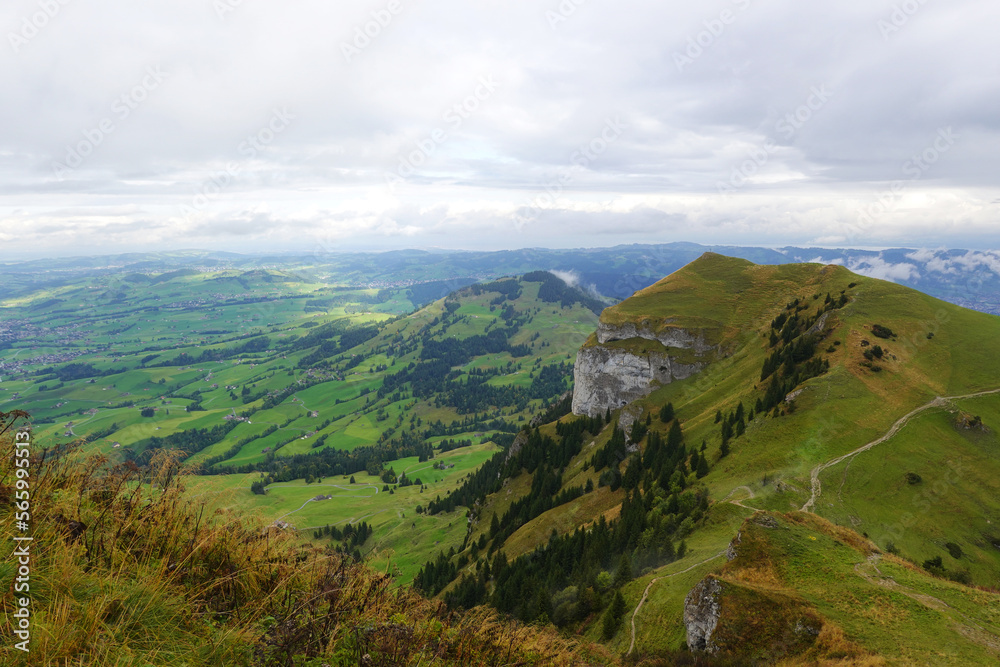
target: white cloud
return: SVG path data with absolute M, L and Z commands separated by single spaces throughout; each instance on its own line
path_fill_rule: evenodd
M 842 258 L 824 259 L 822 256 L 817 256 L 806 263 L 810 263 L 828 265 L 844 265 L 844 259 Z
M 874 257 L 855 258 L 849 257 L 847 261 L 847 268 L 856 273 L 871 277 L 895 282 L 904 281 L 913 281 L 920 278 L 919 270 L 915 265 L 907 263 L 892 263 L 885 260 L 881 255 Z
M 920 262 L 928 262 L 936 257 L 939 251 L 923 248 L 924 249 L 919 249 L 907 254 L 906 257 L 909 259 Z
M 628 242 L 685 240 L 726 243 L 976 247 L 1000 242 L 995 223 L 1000 163 L 997 82 L 980 74 L 995 52 L 993 31 L 1000 5 L 964 0 L 927 4 L 889 41 L 876 28 L 890 10 L 878 3 L 844 0 L 834 13 L 792 0 L 748 4 L 692 63 L 679 71 L 674 59 L 719 11 L 696 3 L 633 2 L 627 11 L 609 3 L 583 3 L 554 31 L 545 17 L 548 6 L 527 0 L 423 3 L 403 0 L 400 13 L 348 62 L 343 47 L 385 2 L 238 3 L 221 18 L 208 0 L 176 0 L 150 7 L 123 0 L 70 3 L 0 68 L 0 86 L 20 103 L 0 106 L 0 230 L 13 250 L 76 247 L 255 244 L 262 249 L 329 236 L 356 244 L 442 244 L 469 247 L 606 244 L 609 234 Z M 913 182 L 905 166 L 948 125 L 959 139 Z M 872 226 L 858 226 L 859 213 L 883 195 L 895 180 L 905 181 L 906 190 Z M 36 0 L 14 0 L 0 7 L 0 24 L 16 27 L 38 10 Z M 515 233 L 511 212 L 542 195 L 549 200 L 535 224 Z M 187 219 L 178 211 L 234 165 L 237 172 Z M 88 154 L 74 171 L 56 179 L 51 167 L 83 143 Z M 125 211 L 126 226 L 105 237 L 111 210 Z M 398 174 L 401 161 L 413 169 L 395 190 L 386 186 L 386 174 Z M 279 133 L 269 127 L 276 108 L 294 116 Z M 151 66 L 166 73 L 162 81 L 139 92 Z M 826 87 L 830 100 L 810 109 L 812 90 Z M 719 184 L 734 181 L 743 184 L 727 197 L 719 196 Z M 609 122 L 622 125 L 620 136 L 604 135 Z M 108 118 L 114 130 L 95 133 Z
M 906 254 L 907 258 L 924 264 L 924 268 L 928 271 L 946 274 L 956 275 L 966 272 L 972 272 L 982 268 L 1000 275 L 1000 254 L 996 251 L 967 251 L 963 254 L 958 254 L 942 249 L 934 250 L 922 249 Z
M 984 267 L 997 274 L 1000 275 L 1000 253 L 995 251 L 987 252 L 968 251 L 965 255 L 958 256 L 953 259 L 954 262 L 962 266 L 967 270 L 974 270 L 980 267 Z
M 570 271 L 550 270 L 549 272 L 557 277 L 570 287 L 577 287 L 580 281 L 580 277 L 578 273 L 574 271 Z

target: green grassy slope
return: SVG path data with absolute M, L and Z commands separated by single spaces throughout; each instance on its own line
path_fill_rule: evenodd
M 1000 575 L 1000 512 L 995 481 L 1000 475 L 1000 394 L 935 402 L 936 397 L 959 397 L 1000 389 L 1000 318 L 959 308 L 899 285 L 856 275 L 841 267 L 812 265 L 763 266 L 710 254 L 602 314 L 601 321 L 615 326 L 631 322 L 657 331 L 675 327 L 698 331 L 721 351 L 718 359 L 694 377 L 662 387 L 626 409 L 653 417 L 653 430 L 667 430 L 654 418 L 664 404 L 673 403 L 689 444 L 705 443 L 712 469 L 702 480 L 715 504 L 704 523 L 688 539 L 689 553 L 682 559 L 645 573 L 622 590 L 631 614 L 651 580 L 670 583 L 651 587 L 642 615 L 655 611 L 656 623 L 636 621 L 639 652 L 678 650 L 685 641 L 681 620 L 684 599 L 693 584 L 724 561 L 703 563 L 725 549 L 742 519 L 759 509 L 793 512 L 810 503 L 816 513 L 874 540 L 879 550 L 890 549 L 917 566 L 934 557 L 942 556 L 942 576 L 994 588 Z M 771 350 L 771 322 L 797 300 L 809 317 L 822 307 L 828 294 L 847 303 L 829 311 L 815 357 L 829 362 L 829 370 L 800 384 L 793 400 L 748 420 L 745 434 L 730 441 L 730 454 L 722 456 L 717 410 L 728 416 L 741 401 L 749 411 L 768 388 L 760 371 Z M 612 519 L 616 511 L 605 487 L 534 519 L 511 536 L 501 549 L 515 556 L 544 545 L 553 527 L 565 534 L 603 514 Z M 883 654 L 888 640 L 900 647 L 886 656 L 902 662 L 923 649 L 922 640 L 906 641 L 907 623 L 886 626 L 881 635 L 864 634 L 865 612 L 848 606 L 827 612 L 863 655 L 868 648 Z M 943 662 L 983 661 L 983 645 L 959 631 L 954 651 L 940 658 Z M 921 591 L 942 588 L 975 598 L 975 590 L 906 569 L 920 580 Z M 567 468 L 563 488 L 584 482 L 583 464 L 595 451 L 587 447 Z M 516 499 L 502 493 L 488 497 L 480 516 L 487 520 Z M 627 622 L 610 643 L 624 653 L 632 642 Z M 808 585 L 820 596 L 822 585 L 791 579 L 785 586 L 800 596 Z M 933 633 L 950 623 L 947 616 L 912 631 Z M 635 339 L 614 343 L 642 352 L 647 341 Z M 863 352 L 880 345 L 884 355 L 871 364 Z M 842 463 L 817 470 L 818 493 L 813 500 L 813 471 L 841 457 Z M 888 338 L 875 337 L 876 324 L 893 331 Z M 610 429 L 593 439 L 597 448 L 608 440 Z M 850 455 L 887 434 L 891 436 L 869 449 Z M 600 625 L 594 621 L 586 632 L 597 639 Z M 480 524 L 471 530 L 474 539 L 486 529 Z M 530 482 L 519 478 L 517 488 L 526 490 Z M 591 507 L 589 517 L 580 512 L 583 505 Z M 873 587 L 858 577 L 858 586 Z M 912 419 L 896 423 L 915 410 Z
M 873 543 L 809 513 L 771 514 L 760 513 L 742 525 L 735 559 L 718 569 L 713 578 L 722 584 L 721 617 L 712 639 L 720 652 L 770 662 L 793 657 L 795 664 L 811 664 L 821 660 L 848 659 L 863 664 L 913 665 L 920 664 L 994 665 L 1000 648 L 1000 595 L 971 588 L 937 578 L 896 557 L 882 553 Z
M 98 274 L 81 285 L 46 288 L 1 303 L 0 322 L 18 322 L 31 336 L 10 342 L 0 338 L 0 360 L 8 364 L 0 376 L 0 410 L 25 409 L 33 415 L 36 438 L 48 445 L 84 439 L 82 451 L 104 455 L 111 464 L 131 460 L 142 464 L 175 436 L 203 428 L 214 435 L 184 445 L 189 465 L 232 474 L 199 476 L 194 493 L 213 500 L 213 506 L 252 513 L 270 521 L 281 517 L 304 529 L 368 517 L 376 532 L 363 549 L 394 565 L 405 583 L 434 550 L 460 546 L 464 538 L 464 509 L 444 517 L 419 516 L 414 508 L 450 491 L 493 453 L 497 433 L 513 432 L 571 387 L 572 355 L 597 324 L 597 315 L 585 306 L 593 299 L 579 291 L 564 304 L 565 287 L 539 297 L 545 281 L 505 280 L 499 288 L 467 288 L 411 313 L 405 286 L 377 289 L 336 285 L 282 271 L 202 271 L 189 269 L 120 279 Z M 417 471 L 427 488 L 401 487 L 392 495 L 382 492 L 384 481 L 353 469 L 356 478 L 378 483 L 369 498 L 332 488 L 333 500 L 301 505 L 324 489 L 303 483 L 307 472 L 330 480 L 336 475 L 297 464 L 293 474 L 282 470 L 282 462 L 295 457 L 384 446 L 378 462 L 388 469 Z M 427 362 L 423 347 L 464 341 L 504 328 L 505 349 L 450 357 L 432 378 L 455 385 L 483 378 L 493 394 L 465 402 L 460 387 L 447 396 L 436 390 L 415 395 L 414 382 L 404 382 L 390 392 L 378 393 L 388 377 Z M 247 472 L 275 461 L 269 495 L 253 496 L 248 487 L 259 476 Z M 461 462 L 454 468 L 438 472 L 409 453 L 421 445 L 437 450 L 435 460 Z M 448 453 L 441 451 L 445 441 L 458 441 L 462 446 Z

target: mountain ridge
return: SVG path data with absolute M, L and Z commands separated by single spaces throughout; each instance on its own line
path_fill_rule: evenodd
M 604 571 L 622 582 L 623 606 L 605 601 L 604 624 L 577 620 L 557 602 L 599 586 L 593 570 L 583 570 L 551 589 L 553 613 L 564 623 L 623 652 L 637 650 L 640 656 L 691 648 L 682 620 L 687 593 L 724 567 L 716 560 L 756 512 L 799 523 L 835 521 L 836 544 L 869 544 L 849 571 L 864 567 L 870 554 L 899 554 L 918 577 L 917 590 L 929 592 L 939 579 L 953 579 L 959 592 L 968 584 L 991 585 L 1000 574 L 999 540 L 989 524 L 1000 519 L 1000 508 L 988 480 L 1000 473 L 1000 444 L 992 427 L 1000 424 L 1000 403 L 997 399 L 1000 353 L 1000 318 L 963 309 L 902 286 L 855 274 L 838 265 L 792 264 L 766 266 L 709 254 L 602 312 L 600 326 L 582 347 L 576 364 L 594 349 L 623 352 L 648 361 L 662 350 L 683 354 L 690 350 L 662 345 L 662 332 L 694 327 L 720 352 L 693 375 L 662 382 L 651 376 L 641 395 L 623 394 L 618 402 L 580 411 L 576 395 L 595 382 L 577 374 L 572 415 L 537 430 L 556 439 L 582 420 L 604 420 L 604 427 L 586 432 L 581 451 L 563 466 L 559 493 L 584 485 L 595 490 L 580 498 L 559 503 L 493 542 L 488 523 L 516 506 L 518 494 L 528 493 L 541 473 L 523 470 L 478 504 L 467 542 L 507 555 L 511 568 L 535 572 L 530 562 L 575 541 L 581 525 L 597 531 L 604 521 L 615 536 L 632 524 L 671 545 L 666 560 L 649 560 L 646 537 L 623 548 L 622 563 L 604 561 Z M 907 664 L 916 645 L 890 633 L 902 648 L 892 649 L 860 628 L 858 611 L 835 621 L 832 608 L 816 598 L 806 606 L 817 622 L 792 652 L 779 655 L 761 643 L 760 653 L 741 652 L 731 644 L 718 654 L 734 659 L 807 660 L 843 653 L 862 664 Z M 649 472 L 663 438 L 672 438 L 676 425 L 687 448 L 677 474 L 668 479 Z M 773 600 L 775 610 L 795 608 L 816 577 L 805 572 Z M 623 608 L 645 616 L 647 606 L 657 610 L 664 627 L 640 623 L 634 637 Z M 972 664 L 986 664 L 981 642 L 971 640 L 954 654 L 974 657 Z M 675 508 L 710 497 L 704 511 L 675 515 Z M 466 594 L 468 578 L 445 590 L 455 600 Z M 862 579 L 858 594 L 873 595 L 883 584 Z M 810 504 L 813 479 L 832 488 Z M 999 597 L 984 593 L 987 608 L 1000 610 Z M 1000 636 L 1000 628 L 990 620 L 986 633 Z M 950 464 L 966 474 L 944 475 Z M 720 622 L 742 623 L 736 615 Z M 498 581 L 493 595 L 505 595 Z M 651 585 L 666 578 L 670 586 Z

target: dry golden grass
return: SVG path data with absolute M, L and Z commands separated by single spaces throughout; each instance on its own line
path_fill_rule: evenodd
M 510 623 L 485 608 L 461 616 L 349 558 L 333 552 L 298 546 L 294 535 L 232 517 L 229 512 L 207 513 L 203 506 L 182 496 L 184 472 L 171 452 L 158 452 L 147 469 L 128 464 L 111 468 L 100 457 L 80 458 L 71 447 L 36 454 L 32 459 L 32 625 L 31 664 L 144 665 L 334 665 L 566 665 L 591 664 L 577 644 L 550 630 Z M 0 499 L 10 495 L 13 476 L 12 440 L 9 433 L 0 438 Z M 13 637 L 10 595 L 0 601 L 0 633 Z M 12 537 L 11 502 L 0 503 L 0 540 Z M 23 660 L 9 646 L 0 650 L 1 664 Z
M 840 627 L 827 620 L 821 629 L 814 646 L 807 654 L 783 661 L 778 663 L 779 667 L 803 667 L 807 666 L 820 667 L 883 667 L 886 663 L 884 658 L 872 654 L 848 639 Z
M 771 563 L 743 567 L 726 572 L 726 578 L 753 587 L 780 590 L 787 588 L 785 584 L 781 579 Z

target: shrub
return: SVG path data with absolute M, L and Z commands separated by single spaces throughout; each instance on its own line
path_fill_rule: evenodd
M 913 485 L 920 484 L 922 481 L 922 477 L 917 473 L 913 472 L 909 472 L 905 474 L 908 484 Z
M 945 576 L 945 571 L 943 565 L 943 561 L 941 556 L 938 556 L 924 561 L 922 565 L 925 570 L 938 576 Z
M 956 559 L 960 559 L 963 555 L 963 551 L 961 547 L 953 542 L 948 542 L 945 546 L 952 558 Z
M 887 339 L 894 337 L 895 333 L 889 328 L 879 324 L 872 324 L 872 334 L 877 337 Z
M 971 585 L 972 583 L 971 574 L 967 571 L 963 570 L 949 573 L 948 578 L 955 582 L 960 583 L 964 585 Z

